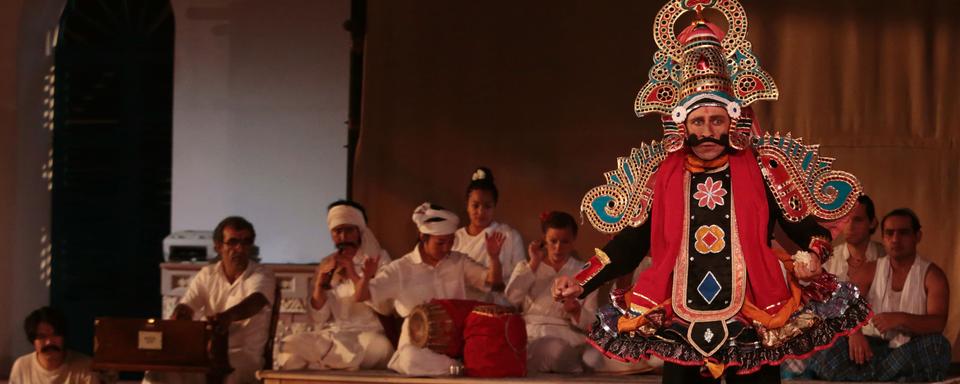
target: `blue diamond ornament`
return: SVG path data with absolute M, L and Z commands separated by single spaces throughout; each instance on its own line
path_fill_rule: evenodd
M 710 305 L 717 296 L 722 288 L 712 272 L 708 272 L 697 287 L 697 291 L 705 301 Z

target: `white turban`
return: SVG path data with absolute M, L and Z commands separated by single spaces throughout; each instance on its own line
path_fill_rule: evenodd
M 420 233 L 430 235 L 440 235 L 440 236 L 453 234 L 457 230 L 459 223 L 459 218 L 453 212 L 441 209 L 435 209 L 428 201 L 417 207 L 414 212 L 412 217 L 413 221 L 417 226 Z
M 333 207 L 328 210 L 328 214 L 327 221 L 329 230 L 332 230 L 338 226 L 343 225 L 352 225 L 358 227 L 361 233 L 361 241 L 360 248 L 361 252 L 368 256 L 373 257 L 379 256 L 381 248 L 376 238 L 367 226 L 362 212 L 358 209 L 350 205 L 342 204 Z

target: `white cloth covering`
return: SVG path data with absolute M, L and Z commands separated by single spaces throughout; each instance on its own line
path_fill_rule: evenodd
M 457 215 L 450 211 L 441 209 L 435 209 L 429 202 L 425 202 L 416 208 L 412 216 L 412 220 L 418 226 L 418 231 L 422 234 L 443 236 L 453 234 L 456 230 L 459 224 L 459 219 Z
M 837 276 L 840 281 L 849 281 L 848 273 L 849 269 L 848 260 L 850 256 L 848 248 L 848 244 L 845 242 L 834 247 L 833 254 L 824 265 L 826 271 Z M 869 241 L 866 252 L 866 258 L 865 262 L 869 262 L 874 261 L 886 255 L 882 244 L 874 241 Z
M 465 299 L 467 284 L 481 290 L 489 289 L 486 284 L 487 269 L 461 253 L 453 251 L 433 266 L 423 262 L 419 247 L 399 259 L 395 260 L 379 271 L 376 277 L 369 282 L 372 303 L 382 303 L 388 300 L 393 300 L 396 311 L 404 320 L 397 350 L 388 363 L 389 368 L 402 374 L 418 376 L 441 376 L 450 374 L 450 367 L 458 362 L 448 357 L 410 344 L 407 318 L 414 307 L 434 299 Z
M 228 357 L 230 365 L 235 369 L 226 379 L 226 383 L 258 383 L 254 373 L 263 367 L 263 357 L 264 347 L 267 340 L 275 287 L 275 278 L 272 271 L 254 261 L 250 261 L 245 271 L 231 284 L 223 271 L 222 261 L 203 267 L 191 281 L 180 303 L 193 309 L 196 317 L 209 318 L 236 305 L 254 293 L 262 293 L 270 303 L 258 313 L 250 318 L 232 323 L 229 328 Z M 150 372 L 144 379 L 144 383 L 204 383 L 204 375 L 169 372 Z
M 486 249 L 485 236 L 496 232 L 504 233 L 505 238 L 499 258 L 501 262 L 503 282 L 508 282 L 515 266 L 526 260 L 524 242 L 519 232 L 505 224 L 494 222 L 474 237 L 467 233 L 466 227 L 459 228 L 455 233 L 454 250 L 465 254 L 475 261 L 484 266 L 489 267 L 490 263 L 490 256 Z M 499 300 L 491 295 L 468 287 L 468 299 L 492 302 Z M 497 304 L 507 304 L 501 302 Z
M 385 368 L 388 360 L 394 352 L 394 348 L 385 336 L 381 323 L 372 309 L 365 303 L 357 303 L 354 299 L 355 288 L 353 282 L 347 279 L 335 279 L 332 289 L 326 291 L 326 302 L 319 310 L 308 304 L 308 314 L 315 331 L 296 334 L 285 337 L 281 342 L 277 360 L 282 369 L 344 369 L 348 370 Z M 360 250 L 353 258 L 354 266 L 359 275 L 363 275 L 362 264 L 366 257 Z M 380 250 L 378 270 L 384 268 L 389 262 L 390 258 L 385 250 Z M 390 313 L 390 308 L 382 305 L 381 312 Z M 335 253 L 326 257 L 334 257 Z
M 902 312 L 917 315 L 925 315 L 927 311 L 927 297 L 925 289 L 925 277 L 931 262 L 917 255 L 905 280 L 904 285 L 898 296 L 892 288 L 892 269 L 890 265 L 889 257 L 881 258 L 876 264 L 876 272 L 867 298 L 875 314 L 894 312 Z M 910 341 L 910 335 L 896 330 L 889 330 L 882 334 L 870 323 L 862 329 L 864 334 L 881 337 L 890 341 L 889 347 L 896 348 Z
M 75 352 L 67 350 L 64 357 L 64 361 L 61 366 L 53 370 L 48 370 L 42 367 L 35 352 L 20 356 L 14 363 L 11 370 L 9 380 L 9 384 L 95 384 L 100 382 L 99 376 L 90 369 L 92 361 L 88 356 Z

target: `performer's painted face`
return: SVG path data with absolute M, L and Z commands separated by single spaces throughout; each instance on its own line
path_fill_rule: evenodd
M 705 106 L 696 109 L 689 113 L 685 125 L 689 135 L 688 142 L 693 153 L 702 160 L 713 160 L 726 152 L 728 140 L 726 136 L 729 130 L 730 119 L 725 108 L 713 106 Z

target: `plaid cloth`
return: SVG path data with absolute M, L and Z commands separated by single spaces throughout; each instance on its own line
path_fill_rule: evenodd
M 813 356 L 808 360 L 809 366 L 820 379 L 834 381 L 908 381 L 912 382 L 941 381 L 945 379 L 951 356 L 950 345 L 946 338 L 939 334 L 913 336 L 909 342 L 897 348 L 889 348 L 888 341 L 875 337 L 867 337 L 873 356 L 866 364 L 858 365 L 849 359 L 848 337 L 839 338 L 834 346 Z

